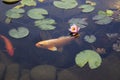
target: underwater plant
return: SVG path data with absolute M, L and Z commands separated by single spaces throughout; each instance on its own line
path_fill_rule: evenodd
M 52 30 L 56 28 L 56 27 L 52 25 L 56 24 L 55 20 L 47 18 L 48 19 L 44 19 L 38 20 L 34 22 L 35 26 L 36 26 L 42 30 Z
M 113 13 L 111 10 L 106 10 L 106 12 L 102 11 L 99 11 L 97 16 L 96 14 L 92 19 L 95 20 L 95 23 L 98 24 L 102 25 L 111 23 L 113 18 L 111 17 Z
M 116 41 L 118 42 L 114 43 L 112 47 L 114 48 L 112 49 L 118 52 L 120 52 L 120 41 Z
M 92 50 L 84 50 L 80 52 L 76 55 L 75 59 L 76 65 L 78 65 L 80 67 L 84 67 L 86 63 L 88 63 L 90 68 L 93 69 L 94 69 L 98 68 L 101 64 L 102 60 L 100 56 L 96 51 Z
M 96 37 L 93 35 L 85 35 L 84 40 L 89 43 L 92 43 L 96 41 Z
M 23 9 L 16 9 L 15 8 L 8 10 L 6 13 L 7 19 L 6 17 L 5 23 L 9 24 L 13 18 L 14 19 L 20 18 L 24 15 L 21 14 L 25 12 L 25 10 Z
M 73 18 L 71 19 L 67 22 L 71 25 L 76 24 L 78 27 L 83 28 L 87 27 L 88 23 L 86 22 L 87 18 Z
M 22 3 L 18 5 L 13 8 L 17 8 L 17 9 L 21 8 L 25 6 L 36 6 L 36 4 L 37 4 L 35 0 L 21 0 L 20 3 Z
M 17 29 L 13 28 L 14 29 L 9 30 L 9 32 L 8 32 L 10 36 L 17 39 L 26 37 L 27 35 L 28 37 L 29 31 L 27 28 L 23 27 L 18 27 Z
M 53 3 L 55 7 L 63 9 L 70 9 L 75 8 L 78 4 L 76 0 L 62 0 L 60 1 L 54 1 Z
M 48 15 L 48 11 L 42 8 L 32 8 L 34 9 L 30 9 L 27 13 L 28 16 L 33 19 L 43 19 L 45 17 L 42 15 Z
M 82 12 L 87 12 L 85 13 L 89 12 L 92 12 L 95 8 L 95 7 L 89 4 L 83 4 L 85 5 L 80 5 L 78 8 L 82 9 Z

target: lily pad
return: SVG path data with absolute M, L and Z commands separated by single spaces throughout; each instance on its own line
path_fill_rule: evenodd
M 87 27 L 88 23 L 86 22 L 86 18 L 73 18 L 71 19 L 67 22 L 71 25 L 76 24 L 78 27 L 83 28 Z
M 32 6 L 36 6 L 36 1 L 34 0 L 21 0 L 21 4 L 23 5 Z
M 60 1 L 54 1 L 53 3 L 55 7 L 63 9 L 70 9 L 75 8 L 78 4 L 76 0 L 62 0 Z
M 78 7 L 78 8 L 82 9 L 82 12 L 91 12 L 95 9 L 94 6 L 93 6 L 89 4 L 85 4 Z
M 85 65 L 88 61 L 89 66 L 91 69 L 95 69 L 99 67 L 101 64 L 102 60 L 99 54 L 96 52 L 92 50 L 86 50 L 79 52 L 76 56 L 75 61 L 78 66 L 81 67 L 85 66 Z
M 38 27 L 42 30 L 52 30 L 56 28 L 56 27 L 52 25 L 56 24 L 55 20 L 51 19 L 41 19 L 43 20 L 38 20 L 34 22 L 36 24 L 34 25 Z
M 33 19 L 43 19 L 45 17 L 42 15 L 48 15 L 48 14 L 47 10 L 46 10 L 42 8 L 35 8 L 30 10 L 27 12 L 27 14 L 28 16 Z
M 8 10 L 6 13 L 7 19 L 4 21 L 9 24 L 10 23 L 12 18 L 17 19 L 17 18 L 21 18 L 23 16 L 22 12 L 23 13 L 26 11 L 23 9 L 15 9 L 15 8 Z
M 23 27 L 18 27 L 17 29 L 13 28 L 14 29 L 9 30 L 9 35 L 14 38 L 18 38 L 16 39 L 21 38 L 22 38 L 26 37 L 29 33 L 29 30 L 27 28 Z
M 89 43 L 92 43 L 96 41 L 96 37 L 93 35 L 86 35 L 84 38 L 85 41 Z
M 8 4 L 13 4 L 19 2 L 19 0 L 2 0 L 3 3 Z
M 107 16 L 106 17 L 97 21 L 94 22 L 101 25 L 112 23 L 110 22 L 112 22 L 112 18 Z
M 91 19 L 96 20 L 100 20 L 106 17 L 106 15 L 96 15 Z

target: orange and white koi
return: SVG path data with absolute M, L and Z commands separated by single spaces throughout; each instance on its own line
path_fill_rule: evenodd
M 14 55 L 14 49 L 12 44 L 10 40 L 6 37 L 0 34 L 0 38 L 4 40 L 5 46 L 6 49 L 9 55 L 12 56 Z

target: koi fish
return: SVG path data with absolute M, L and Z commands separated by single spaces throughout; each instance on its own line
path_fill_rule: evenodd
M 60 37 L 55 39 L 44 40 L 36 43 L 35 46 L 39 48 L 43 48 L 53 51 L 57 51 L 61 52 L 62 51 L 62 47 L 70 42 L 76 38 L 69 36 L 62 36 L 64 37 Z
M 22 0 L 2 0 L 3 3 L 8 4 L 14 4 L 19 2 L 20 1 Z
M 72 33 L 72 36 L 63 36 L 55 39 L 44 40 L 36 43 L 35 46 L 39 48 L 45 48 L 45 49 L 51 50 L 51 51 L 59 51 L 60 52 L 62 51 L 62 47 L 67 44 L 76 39 L 75 38 L 79 37 L 79 35 L 78 32 L 79 30 L 78 27 L 76 25 L 71 26 L 71 28 L 69 30 L 72 30 L 71 32 Z M 71 28 L 75 27 L 74 31 L 75 30 L 75 32 L 72 30 Z M 77 30 L 76 29 L 77 29 Z M 73 31 L 73 32 L 72 32 Z M 73 35 L 74 34 L 74 35 Z
M 5 44 L 5 47 L 9 55 L 12 56 L 14 55 L 14 49 L 12 44 L 10 40 L 6 37 L 2 35 L 0 35 L 0 38 L 4 40 Z

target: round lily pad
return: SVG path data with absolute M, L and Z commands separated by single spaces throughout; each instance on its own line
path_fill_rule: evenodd
M 96 20 L 100 20 L 106 17 L 106 15 L 96 15 L 91 19 Z
M 13 4 L 19 2 L 19 0 L 4 0 L 1 2 L 8 4 Z
M 86 35 L 84 38 L 85 41 L 89 43 L 92 43 L 96 41 L 96 37 L 93 35 Z
M 59 1 L 54 1 L 53 3 L 55 7 L 63 9 L 70 9 L 75 8 L 78 4 L 76 0 L 68 0 L 70 1 L 66 0 L 63 0 Z
M 92 69 L 96 69 L 97 68 L 101 65 L 102 60 L 99 54 L 96 52 L 92 50 L 85 50 L 80 52 L 76 55 L 75 60 L 76 64 L 80 67 L 82 67 L 87 63 L 88 63 L 90 68 Z
M 28 16 L 33 19 L 43 19 L 45 17 L 42 15 L 48 15 L 48 14 L 47 10 L 46 10 L 42 8 L 35 8 L 30 10 L 27 12 L 27 14 Z
M 27 28 L 23 27 L 18 27 L 17 29 L 13 28 L 14 29 L 9 30 L 9 35 L 14 38 L 18 38 L 16 39 L 21 38 L 22 38 L 26 37 L 29 33 L 29 30 Z
M 82 5 L 77 8 L 83 9 L 82 10 L 82 12 L 91 12 L 95 9 L 94 6 L 87 4 L 83 5 Z
M 10 18 L 19 18 L 23 16 L 22 13 L 26 12 L 25 11 L 24 9 L 18 9 L 12 8 L 14 9 L 11 9 L 6 12 L 6 16 Z

